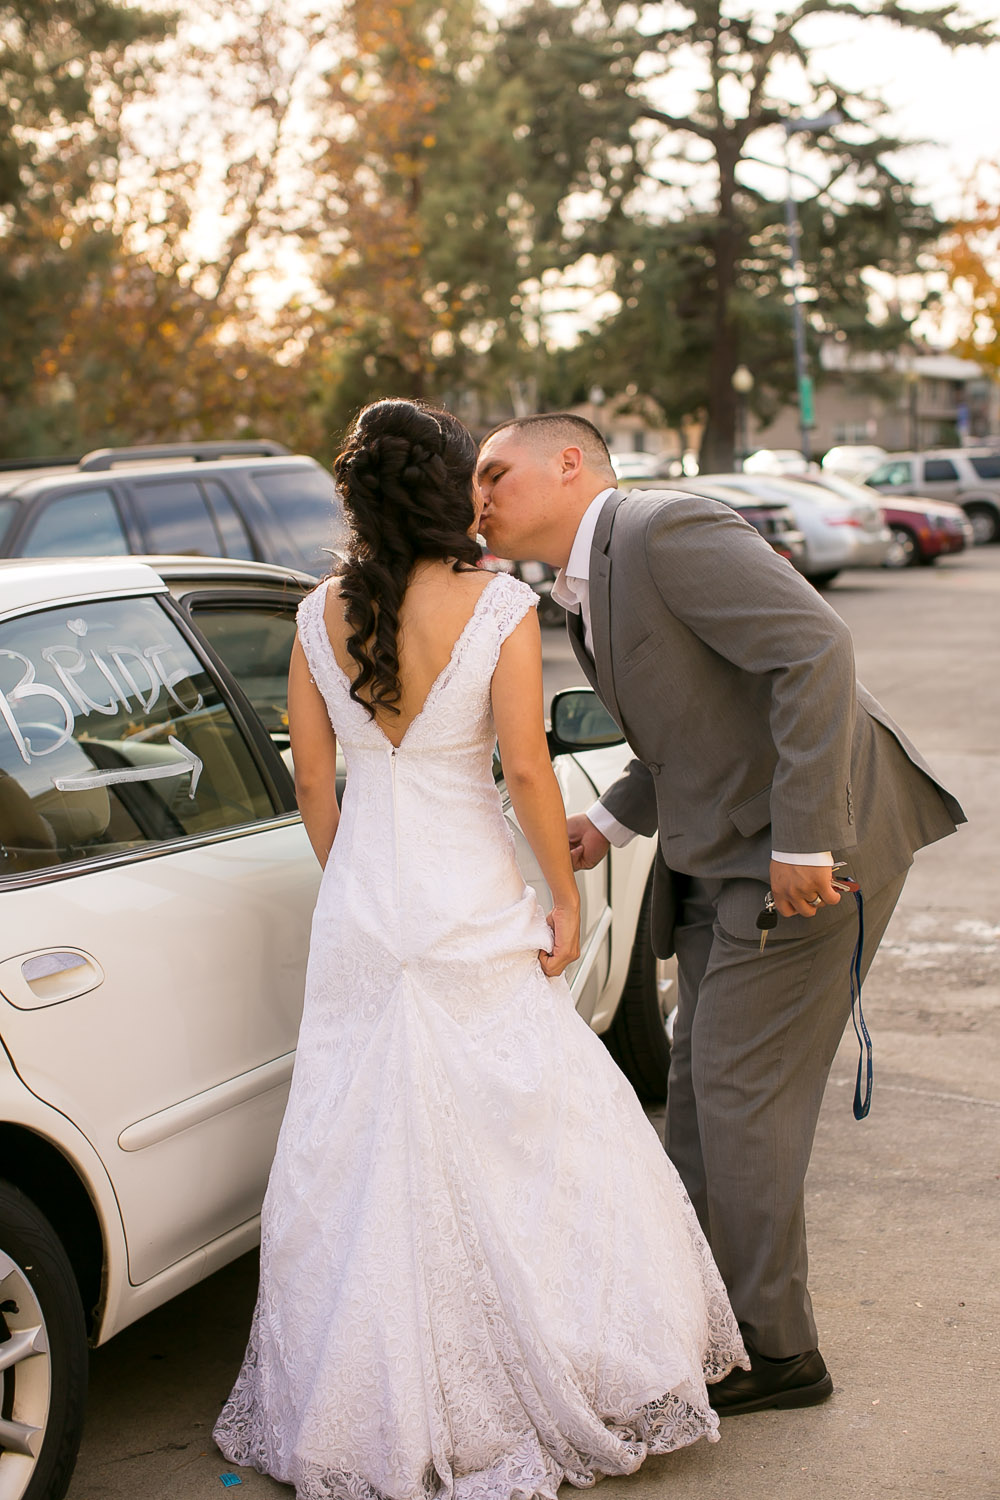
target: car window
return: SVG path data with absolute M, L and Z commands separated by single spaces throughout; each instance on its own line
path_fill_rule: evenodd
M 171 554 L 219 556 L 223 553 L 222 541 L 199 485 L 193 478 L 171 478 L 134 482 L 133 491 L 135 503 L 152 551 Z
M 92 601 L 21 617 L 0 625 L 0 874 L 10 874 L 138 850 L 174 840 L 230 830 L 274 816 L 275 810 L 254 759 L 216 686 L 190 645 L 156 599 Z
M 17 548 L 18 555 L 36 557 L 127 555 L 130 551 L 116 503 L 110 489 L 94 486 L 54 498 L 45 503 Z
M 288 745 L 287 684 L 290 657 L 296 630 L 295 605 L 276 606 L 271 600 L 258 605 L 241 603 L 232 605 L 194 603 L 190 612 L 200 629 L 246 694 L 275 744 L 283 751 Z
M 868 476 L 867 483 L 871 485 L 883 485 L 900 486 L 911 483 L 912 477 L 912 466 L 909 462 L 896 460 L 881 465 Z
M 9 498 L 0 498 L 0 542 L 6 533 L 19 508 L 19 502 Z
M 1000 455 L 971 457 L 971 464 L 978 477 L 984 479 L 1000 479 Z M 2 527 L 2 517 L 0 517 L 0 527 Z
M 215 479 L 204 479 L 202 485 L 222 541 L 225 555 L 232 558 L 254 560 L 257 555 L 245 525 L 223 485 Z
M 954 464 L 949 459 L 935 459 L 927 458 L 924 462 L 924 482 L 941 481 L 952 481 L 959 478 Z
M 332 477 L 317 467 L 303 465 L 294 467 L 270 467 L 253 470 L 254 483 L 269 502 L 275 515 L 295 544 L 303 559 L 303 567 L 319 576 L 329 574 L 333 560 L 331 554 L 344 543 L 346 532 L 341 505 Z

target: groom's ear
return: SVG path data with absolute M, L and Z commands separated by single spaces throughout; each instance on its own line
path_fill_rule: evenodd
M 563 449 L 559 456 L 559 466 L 562 479 L 568 481 L 576 478 L 585 465 L 584 455 L 581 449 L 573 444 Z

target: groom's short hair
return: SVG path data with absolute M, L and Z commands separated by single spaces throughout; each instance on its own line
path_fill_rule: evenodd
M 536 439 L 544 446 L 556 450 L 572 445 L 580 448 L 589 467 L 601 472 L 606 471 L 614 472 L 607 444 L 599 429 L 586 418 L 570 412 L 551 412 L 513 418 L 499 424 L 489 431 L 482 440 L 481 447 L 496 434 L 508 430 L 522 431 L 529 440 Z

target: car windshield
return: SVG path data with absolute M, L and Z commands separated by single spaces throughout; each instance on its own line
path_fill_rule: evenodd
M 19 502 L 13 499 L 0 497 L 0 542 L 9 528 L 16 513 Z
M 818 487 L 830 490 L 842 499 L 855 503 L 864 502 L 868 504 L 878 503 L 877 498 L 866 486 L 824 471 L 823 479 L 815 481 Z

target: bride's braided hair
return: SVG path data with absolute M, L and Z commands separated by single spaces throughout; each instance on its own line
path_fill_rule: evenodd
M 477 450 L 469 430 L 451 414 L 415 401 L 387 398 L 365 407 L 357 418 L 333 467 L 351 533 L 347 559 L 340 576 L 340 593 L 346 604 L 345 618 L 352 629 L 346 647 L 359 669 L 349 693 L 374 719 L 376 707 L 399 714 L 398 613 L 415 563 L 422 558 L 451 560 L 456 571 L 478 564 L 481 549 L 470 531 L 475 517 L 472 486 Z

